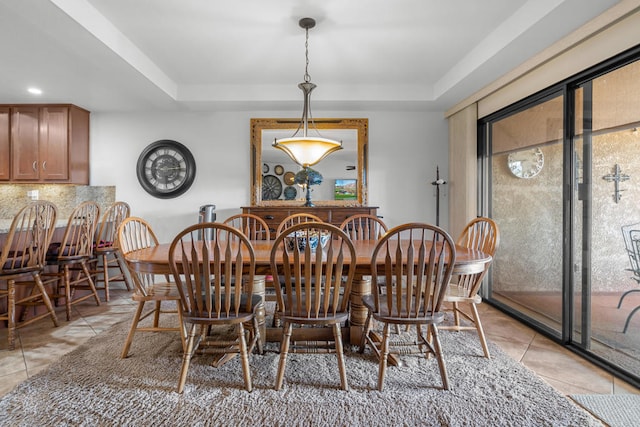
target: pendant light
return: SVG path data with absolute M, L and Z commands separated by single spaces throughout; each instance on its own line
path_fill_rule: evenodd
M 297 85 L 304 93 L 304 101 L 301 121 L 295 133 L 289 138 L 276 139 L 272 146 L 285 152 L 296 163 L 305 168 L 316 164 L 333 152 L 342 149 L 342 142 L 336 141 L 322 137 L 316 128 L 312 117 L 310 105 L 310 94 L 316 85 L 310 81 L 310 76 L 308 72 L 309 58 L 308 49 L 309 29 L 315 27 L 316 21 L 311 18 L 302 18 L 299 22 L 299 26 L 304 29 L 306 34 L 305 49 L 305 56 L 306 62 L 305 67 L 304 82 Z M 309 119 L 317 136 L 309 136 Z

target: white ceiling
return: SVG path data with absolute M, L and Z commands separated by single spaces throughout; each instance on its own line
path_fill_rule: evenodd
M 304 31 L 297 25 L 300 17 L 314 17 L 318 23 L 309 33 L 309 74 L 318 87 L 312 95 L 313 110 L 340 109 L 408 108 L 443 111 L 502 75 L 615 4 L 614 0 L 231 0 L 0 0 L 0 37 L 3 41 L 0 70 L 0 103 L 60 102 L 77 104 L 93 111 L 165 110 L 184 109 L 235 109 L 268 110 L 300 108 L 303 93 L 296 87 L 304 75 Z M 41 87 L 43 94 L 37 98 L 26 92 L 29 86 Z

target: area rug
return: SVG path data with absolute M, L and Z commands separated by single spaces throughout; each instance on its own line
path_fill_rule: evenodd
M 639 425 L 640 421 L 640 395 L 628 394 L 616 394 L 612 395 L 572 395 L 571 398 L 591 413 L 611 427 L 634 427 Z
M 339 377 L 335 355 L 311 354 L 294 354 L 289 357 L 283 390 L 273 390 L 279 355 L 277 346 L 271 344 L 264 355 L 253 354 L 250 359 L 254 389 L 250 394 L 244 390 L 240 363 L 238 357 L 219 368 L 213 368 L 207 356 L 198 356 L 193 359 L 183 395 L 175 393 L 181 361 L 181 347 L 177 335 L 169 333 L 146 333 L 136 335 L 129 358 L 122 360 L 119 356 L 128 326 L 128 321 L 114 326 L 54 363 L 46 370 L 22 383 L 0 400 L 1 425 L 20 426 L 168 426 L 181 425 L 217 426 L 221 425 L 248 426 L 258 425 L 281 426 L 601 426 L 590 414 L 541 380 L 525 367 L 507 356 L 496 345 L 490 344 L 492 359 L 483 358 L 476 334 L 441 332 L 452 390 L 442 390 L 436 360 L 404 355 L 402 367 L 389 367 L 383 393 L 376 390 L 377 363 L 369 349 L 362 355 L 348 345 L 346 360 L 350 391 L 339 390 Z

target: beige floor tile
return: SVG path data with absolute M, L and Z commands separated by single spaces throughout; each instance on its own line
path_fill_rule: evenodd
M 10 392 L 17 385 L 28 378 L 25 370 L 20 372 L 9 375 L 4 376 L 0 376 L 0 397 L 1 397 Z
M 558 392 L 564 395 L 581 394 L 611 394 L 613 388 L 611 383 L 609 383 L 609 387 L 605 390 L 605 388 L 598 390 L 594 390 L 586 388 L 560 380 L 556 378 L 552 378 L 538 374 L 540 378 L 556 389 Z
M 598 394 L 610 394 L 613 390 L 613 376 L 577 355 L 562 347 L 545 337 L 537 335 L 522 360 L 523 364 L 541 376 L 565 383 Z
M 640 394 L 640 389 L 639 389 L 620 379 L 614 377 L 613 382 L 613 394 Z
M 0 354 L 0 377 L 4 377 L 22 372 L 26 369 L 26 366 L 24 358 L 22 349 L 18 346 L 16 350 L 11 351 L 4 349 Z

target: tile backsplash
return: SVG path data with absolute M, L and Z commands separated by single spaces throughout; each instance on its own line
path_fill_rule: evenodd
M 52 184 L 0 184 L 0 219 L 12 219 L 17 212 L 31 199 L 27 193 L 34 195 L 37 190 L 37 199 L 50 201 L 56 205 L 58 209 L 58 219 L 66 219 L 77 204 L 89 200 L 96 201 L 99 205 L 102 214 L 115 200 L 115 186 L 91 186 Z

